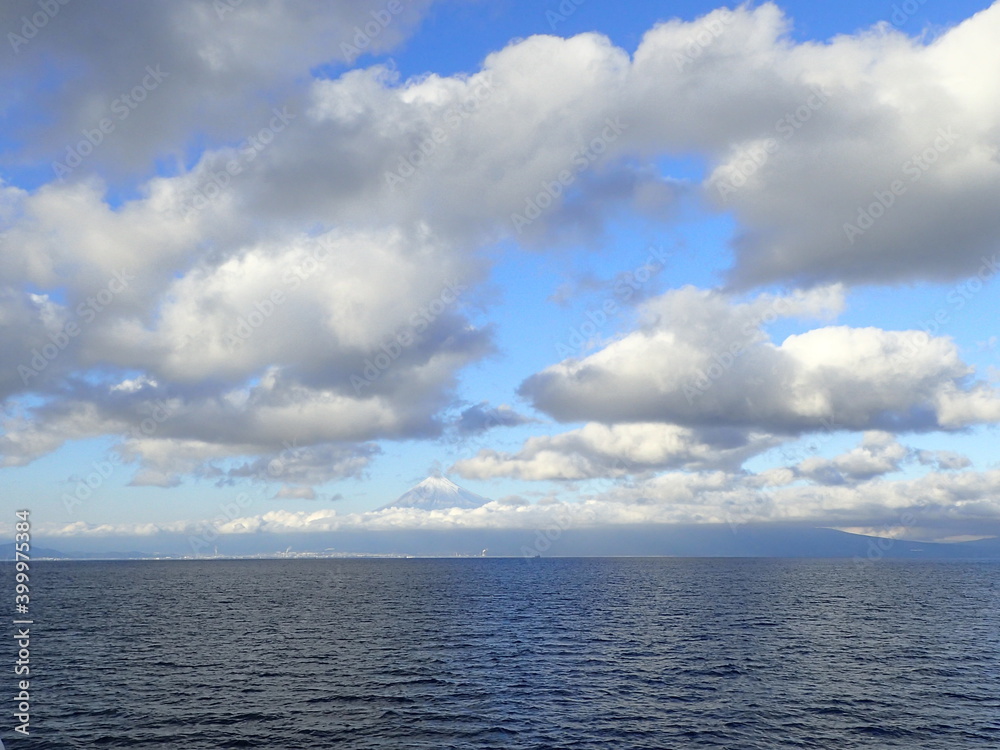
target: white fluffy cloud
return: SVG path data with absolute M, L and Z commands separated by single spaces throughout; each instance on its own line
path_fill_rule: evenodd
M 614 477 L 657 470 L 681 468 L 691 470 L 725 467 L 735 469 L 749 457 L 777 445 L 782 440 L 766 434 L 745 434 L 737 429 L 695 430 L 673 425 L 650 423 L 625 424 L 609 426 L 593 423 L 576 430 L 552 436 L 530 437 L 517 453 L 512 454 L 486 449 L 474 457 L 457 462 L 451 469 L 464 477 L 477 479 L 507 477 L 529 480 L 576 480 L 603 477 Z
M 791 43 L 785 36 L 790 23 L 773 4 L 740 8 L 726 19 L 717 13 L 714 25 L 722 31 L 690 62 L 680 58 L 699 26 L 670 22 L 649 31 L 633 58 L 629 121 L 636 122 L 631 134 L 652 148 L 691 148 L 712 153 L 711 171 L 704 183 L 706 197 L 736 215 L 742 226 L 732 280 L 741 286 L 771 281 L 892 281 L 911 278 L 952 278 L 975 273 L 982 255 L 994 253 L 1000 222 L 989 207 L 1000 190 L 1000 166 L 996 160 L 1000 106 L 985 93 L 986 77 L 976 72 L 997 69 L 1000 53 L 993 42 L 1000 24 L 1000 6 L 995 5 L 929 42 L 910 38 L 887 26 L 821 43 Z M 860 224 L 861 235 L 845 230 L 844 224 Z
M 967 468 L 973 464 L 968 457 L 954 451 L 938 450 L 934 451 L 930 450 L 919 450 L 916 455 L 920 463 L 924 465 L 929 465 L 940 470 L 959 470 Z
M 688 426 L 732 426 L 787 433 L 827 429 L 957 429 L 973 424 L 996 421 L 1000 415 L 1000 394 L 986 382 L 966 382 L 973 373 L 949 338 L 928 336 L 925 332 L 828 326 L 789 336 L 778 345 L 770 340 L 763 327 L 779 318 L 836 309 L 837 293 L 823 288 L 786 297 L 760 297 L 750 303 L 734 303 L 720 292 L 684 288 L 667 293 L 647 303 L 642 327 L 582 359 L 567 359 L 525 380 L 520 389 L 538 408 L 563 421 L 639 422 L 653 420 Z
M 988 83 L 967 72 L 997 54 L 990 43 L 1000 12 L 992 7 L 927 45 L 890 30 L 837 38 L 826 44 L 794 44 L 784 36 L 789 23 L 774 5 L 718 12 L 690 23 L 666 22 L 650 30 L 632 56 L 595 33 L 564 39 L 536 35 L 487 56 L 482 71 L 469 76 L 431 76 L 401 83 L 386 69 L 357 70 L 310 84 L 295 123 L 266 150 L 262 179 L 245 181 L 239 200 L 260 211 L 333 216 L 357 215 L 404 221 L 419 217 L 471 231 L 511 231 L 510 217 L 565 169 L 576 173 L 575 158 L 602 169 L 580 171 L 572 192 L 533 227 L 555 221 L 594 223 L 585 216 L 617 197 L 643 203 L 653 186 L 669 187 L 669 175 L 657 177 L 619 162 L 620 156 L 702 152 L 712 160 L 706 191 L 718 197 L 717 183 L 739 172 L 747 151 L 773 137 L 780 145 L 737 191 L 720 196 L 747 226 L 739 243 L 736 276 L 745 281 L 794 278 L 861 279 L 955 275 L 990 246 L 996 231 L 988 196 L 996 191 L 995 133 L 999 111 L 981 95 Z M 352 29 L 349 16 L 367 16 L 368 4 L 304 5 L 297 14 L 277 1 L 254 13 L 241 8 L 214 25 L 189 3 L 153 3 L 132 35 L 154 34 L 161 23 L 166 37 L 145 45 L 216 76 L 177 75 L 178 88 L 204 108 L 246 124 L 254 119 L 224 96 L 206 95 L 204 87 L 226 79 L 226 90 L 254 100 L 278 81 L 305 80 L 316 55 L 339 56 L 322 43 L 331 28 Z M 912 155 L 932 146 L 939 129 L 954 126 L 962 132 L 889 213 L 852 245 L 842 226 L 900 173 Z M 112 55 L 99 53 L 76 27 L 63 55 L 98 61 L 109 74 L 127 68 Z M 55 22 L 28 50 L 53 55 L 61 39 Z M 686 62 L 690 41 L 705 28 L 718 28 L 718 36 Z M 294 54 L 279 56 L 262 70 L 259 62 L 270 46 L 281 47 L 295 37 Z M 408 21 L 398 18 L 377 41 L 378 49 L 398 40 Z M 411 160 L 421 162 L 401 186 L 385 178 Z M 165 98 L 173 119 L 193 116 L 189 109 Z M 206 152 L 202 166 L 233 157 L 231 151 Z M 818 86 L 831 92 L 820 108 L 809 108 Z M 80 9 L 66 8 L 84 23 L 107 23 Z M 454 197 L 445 203 L 426 200 L 431 188 Z M 609 118 L 622 126 L 613 139 L 603 137 Z M 587 154 L 593 139 L 604 138 L 601 154 Z M 256 82 L 256 87 L 231 86 L 233 76 Z M 411 22 L 423 5 L 406 4 Z M 632 178 L 608 181 L 609 170 Z M 938 252 L 945 237 L 952 253 Z M 143 121 L 142 134 L 156 131 Z M 963 222 L 941 221 L 959 214 Z
M 797 476 L 804 477 L 821 484 L 842 484 L 863 481 L 900 470 L 903 462 L 910 457 L 910 451 L 896 440 L 894 436 L 884 432 L 873 431 L 865 434 L 862 444 L 849 452 L 830 459 L 819 457 L 810 457 L 799 463 L 794 469 Z

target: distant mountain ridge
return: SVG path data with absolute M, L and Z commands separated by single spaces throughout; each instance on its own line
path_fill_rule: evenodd
M 27 552 L 29 560 L 42 558 L 55 559 L 63 559 L 69 557 L 64 553 L 50 548 L 32 545 Z M 15 552 L 16 546 L 14 542 L 0 543 L 0 560 L 9 561 L 15 560 Z
M 959 560 L 1000 562 L 1000 538 L 952 543 L 921 542 L 865 536 L 832 529 L 786 524 L 749 524 L 734 528 L 726 524 L 682 525 L 635 524 L 605 528 L 567 528 L 553 540 L 541 529 L 467 528 L 414 530 L 405 528 L 357 533 L 348 531 L 324 533 L 304 532 L 271 536 L 264 551 L 294 546 L 296 550 L 322 553 L 335 546 L 340 554 L 452 557 L 461 550 L 464 556 L 476 556 L 486 547 L 494 557 L 524 557 L 527 550 L 531 557 L 605 557 L 609 556 L 672 557 L 816 558 L 853 559 L 858 563 L 898 560 L 952 561 Z M 56 551 L 41 542 L 32 545 L 31 558 L 94 560 L 179 558 L 191 555 L 189 539 L 180 533 L 151 542 L 150 537 L 119 538 L 115 542 L 146 549 L 125 553 L 90 546 L 86 551 Z M 255 535 L 237 534 L 226 540 L 225 555 L 254 556 L 263 550 Z M 14 543 L 0 544 L 0 560 L 12 560 Z M 92 540 L 59 538 L 77 544 Z
M 410 508 L 426 510 L 441 510 L 454 508 L 471 509 L 482 507 L 491 500 L 460 487 L 445 477 L 433 476 L 425 479 L 395 500 L 377 509 L 380 511 L 392 508 Z
M 81 552 L 75 551 L 65 552 L 42 546 L 32 545 L 28 553 L 30 560 L 46 559 L 50 560 L 111 559 L 142 559 L 155 556 L 150 554 L 136 551 L 128 552 L 111 551 L 107 552 Z M 15 543 L 0 543 L 0 561 L 15 561 Z

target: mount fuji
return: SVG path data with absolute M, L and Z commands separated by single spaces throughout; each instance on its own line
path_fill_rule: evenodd
M 425 510 L 438 510 L 454 508 L 471 509 L 483 506 L 491 500 L 460 487 L 445 477 L 433 476 L 425 479 L 394 501 L 377 509 L 379 511 L 394 508 L 413 508 Z

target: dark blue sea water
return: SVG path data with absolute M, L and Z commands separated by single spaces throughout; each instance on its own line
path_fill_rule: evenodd
M 17 738 L 8 717 L 1 736 L 10 748 L 258 748 L 277 749 L 612 748 L 834 748 L 1000 748 L 1000 565 L 993 563 L 880 562 L 744 559 L 412 559 L 394 560 L 75 562 L 35 564 L 33 591 L 31 739 Z M 4 705 L 13 706 L 14 677 L 4 666 Z M 14 662 L 9 639 L 3 657 Z

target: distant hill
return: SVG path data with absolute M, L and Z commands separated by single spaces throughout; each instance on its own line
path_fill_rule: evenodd
M 340 554 L 379 554 L 431 556 L 477 555 L 487 547 L 491 556 L 526 557 L 648 556 L 715 557 L 853 558 L 859 560 L 923 559 L 928 560 L 1000 560 L 1000 538 L 948 544 L 884 539 L 798 524 L 750 524 L 731 527 L 726 524 L 682 525 L 641 524 L 606 527 L 570 528 L 482 528 L 342 530 L 322 533 L 304 532 L 268 535 L 237 534 L 224 539 L 223 555 L 254 555 L 292 546 L 297 552 L 321 553 L 333 547 Z M 31 559 L 118 560 L 191 556 L 189 541 L 184 534 L 162 535 L 153 541 L 148 537 L 58 539 L 63 542 L 84 548 L 65 551 L 32 545 Z M 386 508 L 415 507 L 442 509 L 454 507 L 476 507 L 489 501 L 440 478 L 435 482 L 423 482 Z M 14 543 L 0 544 L 0 560 L 13 560 Z M 138 551 L 122 552 L 101 547 L 110 544 Z
M 473 509 L 486 505 L 490 500 L 460 487 L 450 480 L 444 477 L 428 477 L 394 501 L 379 508 L 380 511 L 392 508 L 412 508 L 426 510 L 438 510 L 454 508 Z
M 76 560 L 85 559 L 141 559 L 153 557 L 153 555 L 137 551 L 127 552 L 65 552 L 45 547 L 32 545 L 29 554 L 29 560 L 48 559 L 72 559 Z M 15 542 L 0 544 L 0 561 L 13 561 L 15 557 Z
M 946 545 L 936 545 L 939 547 L 948 547 L 950 552 L 960 557 L 971 558 L 981 558 L 1000 559 L 1000 538 L 996 537 L 974 541 L 963 542 Z
M 28 553 L 30 559 L 46 558 L 63 559 L 67 559 L 71 556 L 56 550 L 32 545 Z M 0 544 L 0 560 L 10 561 L 15 559 L 15 543 L 12 542 Z

